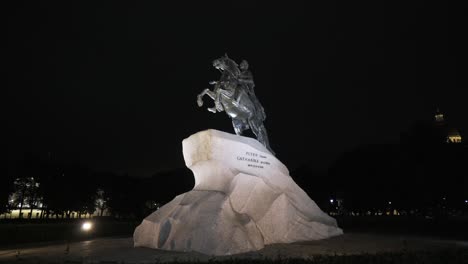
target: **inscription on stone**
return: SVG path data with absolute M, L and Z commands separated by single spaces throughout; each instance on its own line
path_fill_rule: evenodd
M 237 160 L 241 162 L 246 162 L 248 167 L 258 168 L 263 169 L 265 165 L 266 166 L 270 166 L 270 162 L 268 161 L 268 157 L 254 152 L 246 152 L 241 156 L 237 156 Z

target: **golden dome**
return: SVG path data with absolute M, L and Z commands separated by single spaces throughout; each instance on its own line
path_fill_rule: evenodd
M 461 143 L 462 139 L 460 134 L 457 129 L 453 128 L 448 128 L 447 133 L 447 142 L 450 143 Z

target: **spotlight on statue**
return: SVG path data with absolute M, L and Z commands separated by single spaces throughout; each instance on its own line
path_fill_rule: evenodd
M 86 232 L 90 232 L 88 231 L 92 230 L 93 226 L 94 225 L 90 222 L 84 222 L 81 227 L 82 230 Z

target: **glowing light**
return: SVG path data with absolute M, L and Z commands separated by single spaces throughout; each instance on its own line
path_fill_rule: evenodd
M 444 115 L 439 113 L 435 115 L 435 118 L 437 122 L 443 122 L 444 120 Z
M 393 203 L 390 201 L 387 203 L 390 205 Z
M 91 222 L 84 222 L 82 225 L 81 229 L 84 231 L 89 231 L 91 230 L 93 226 Z
M 466 201 L 464 202 L 468 204 L 468 200 L 464 200 Z
M 454 143 L 461 143 L 462 139 L 461 140 L 461 136 L 457 135 L 453 136 L 452 135 L 448 136 L 448 141 Z
M 335 201 L 332 199 L 330 199 L 330 203 L 333 203 Z

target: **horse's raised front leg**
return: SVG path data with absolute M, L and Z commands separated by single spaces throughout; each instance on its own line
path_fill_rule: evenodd
M 202 99 L 204 95 L 208 95 L 211 99 L 215 100 L 215 96 L 214 92 L 211 91 L 208 88 L 204 89 L 199 95 L 198 93 L 197 99 L 197 103 L 199 107 L 203 106 L 203 99 Z
M 214 91 L 210 91 L 207 87 L 207 89 L 203 90 L 203 92 L 198 95 L 197 98 L 197 103 L 200 108 L 203 104 L 203 100 L 202 99 L 204 95 L 208 95 L 211 99 L 213 99 L 215 103 L 215 107 L 207 108 L 207 110 L 213 113 L 216 113 L 218 109 L 221 113 L 222 109 L 220 109 L 220 105 L 218 101 L 217 95 Z

